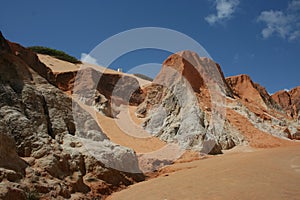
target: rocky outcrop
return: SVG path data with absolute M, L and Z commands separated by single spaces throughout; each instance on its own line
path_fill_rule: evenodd
M 225 80 L 224 75 L 219 65 L 210 59 L 208 58 L 200 58 L 195 52 L 187 51 L 183 51 L 178 53 L 177 53 L 170 56 L 163 62 L 163 66 L 161 71 L 155 79 L 154 82 L 160 83 L 161 82 L 171 83 L 175 77 L 167 75 L 169 71 L 176 71 L 176 75 L 182 76 L 181 78 L 185 79 L 196 93 L 201 93 L 201 91 L 207 89 L 205 88 L 211 89 L 208 84 L 216 83 L 223 94 L 227 95 L 232 97 L 232 93 L 231 89 L 227 84 Z
M 224 106 L 212 108 L 212 101 L 216 105 L 224 105 L 225 96 L 233 97 L 232 92 L 225 81 L 223 73 L 220 73 L 220 68 L 216 63 L 209 59 L 205 58 L 200 58 L 196 53 L 185 51 L 170 56 L 163 64 L 162 70 L 154 80 L 152 85 L 146 88 L 147 94 L 144 102 L 137 108 L 137 116 L 142 117 L 147 116 L 144 126 L 147 131 L 165 141 L 178 143 L 183 149 L 191 149 L 211 154 L 220 153 L 223 148 L 227 149 L 232 147 L 240 142 L 238 138 L 234 139 L 235 137 L 230 132 L 224 132 L 223 125 L 225 124 L 227 131 L 231 128 L 225 123 Z M 218 125 L 223 127 L 216 127 L 214 121 L 218 121 Z M 205 102 L 206 108 L 198 105 Z M 203 97 L 211 97 L 209 102 Z
M 233 92 L 236 97 L 236 102 L 231 102 L 228 106 L 229 108 L 234 110 L 239 114 L 247 118 L 249 122 L 251 122 L 254 127 L 263 132 L 272 134 L 274 136 L 281 138 L 295 139 L 294 135 L 299 125 L 288 118 L 281 106 L 288 106 L 291 102 L 288 92 L 281 92 L 277 93 L 277 98 L 273 94 L 272 98 L 268 93 L 265 88 L 256 83 L 254 83 L 248 75 L 240 75 L 238 76 L 230 77 L 226 79 Z M 245 135 L 248 133 L 244 133 Z
M 136 78 L 131 77 L 126 75 L 118 74 L 103 73 L 91 68 L 83 68 L 77 72 L 75 77 L 73 77 L 74 81 L 70 81 L 76 84 L 75 86 L 71 86 L 73 94 L 77 96 L 80 99 L 84 100 L 88 105 L 97 104 L 94 100 L 95 100 L 95 93 L 101 94 L 108 100 L 109 104 L 114 104 L 118 105 L 122 104 L 139 105 L 144 99 L 144 94 L 140 87 L 139 83 Z M 56 76 L 59 77 L 59 75 Z
M 144 96 L 143 92 L 140 87 L 137 79 L 129 76 L 119 74 L 115 74 L 103 73 L 92 68 L 82 68 L 78 71 L 57 72 L 53 72 L 50 67 L 41 62 L 36 54 L 30 50 L 23 47 L 17 43 L 7 42 L 6 47 L 12 52 L 19 57 L 28 64 L 28 66 L 44 78 L 51 84 L 57 87 L 63 91 L 68 91 L 71 93 L 73 92 L 75 80 L 77 85 L 77 93 L 79 88 L 86 90 L 90 89 L 91 91 L 96 92 L 97 91 L 102 94 L 111 102 L 112 97 L 114 97 L 116 103 L 128 103 L 132 105 L 138 105 L 144 100 Z M 82 78 L 83 73 L 85 77 Z
M 248 75 L 242 74 L 244 75 L 240 75 L 226 78 L 226 81 L 231 88 L 234 94 L 235 95 L 239 98 L 243 99 L 243 100 L 252 104 L 260 105 L 265 107 L 265 108 L 269 107 L 274 108 L 278 108 L 278 106 L 268 93 L 265 88 L 256 83 L 254 83 Z
M 35 54 L 20 45 L 7 42 L 4 38 L 0 36 L 0 96 L 0 142 L 0 181 L 1 199 L 24 199 L 31 195 L 39 196 L 43 198 L 70 198 L 77 193 L 85 194 L 80 199 L 90 199 L 96 196 L 100 198 L 104 194 L 97 194 L 93 189 L 100 190 L 102 186 L 106 191 L 111 192 L 125 184 L 129 185 L 136 181 L 143 180 L 143 175 L 133 173 L 129 170 L 139 173 L 137 158 L 133 150 L 114 144 L 108 139 L 91 115 L 82 108 L 68 96 L 56 87 L 49 83 L 48 69 L 37 58 Z M 107 173 L 114 177 L 115 182 L 108 181 Z M 87 176 L 95 181 L 87 181 Z M 125 169 L 126 173 L 116 169 Z M 99 187 L 95 189 L 94 185 L 98 183 Z
M 291 98 L 289 92 L 285 91 L 287 90 L 281 90 L 283 91 L 279 91 L 272 95 L 272 97 L 282 108 L 286 108 L 290 107 L 292 103 L 291 102 Z
M 251 125 L 251 131 L 261 135 L 269 133 L 266 137 L 273 141 L 277 146 L 283 144 L 279 138 L 292 139 L 296 138 L 298 125 L 286 118 L 278 103 L 269 95 L 265 88 L 253 82 L 249 76 L 245 75 L 241 75 L 225 79 L 223 74 L 219 65 L 207 58 L 200 58 L 195 54 L 188 51 L 184 51 L 170 56 L 164 63 L 161 71 L 154 80 L 153 84 L 143 89 L 147 95 L 144 102 L 137 107 L 136 115 L 141 118 L 145 117 L 144 128 L 150 133 L 169 143 L 179 143 L 182 148 L 205 152 L 206 153 L 220 153 L 222 149 L 228 149 L 239 144 L 246 144 L 263 146 L 263 138 L 260 142 L 252 139 L 257 137 L 249 137 L 248 129 L 242 128 L 243 124 L 235 123 L 236 119 L 232 120 L 234 114 L 226 115 L 227 109 L 239 116 L 245 117 Z M 295 89 L 292 94 L 298 94 Z M 288 105 L 293 101 L 290 98 Z
M 272 95 L 272 97 L 284 110 L 289 116 L 295 119 L 300 120 L 300 87 L 297 87 L 289 91 L 282 90 Z
M 293 108 L 294 114 L 293 116 L 297 119 L 299 120 L 300 118 L 300 114 L 299 116 L 300 112 L 300 87 L 297 87 L 293 89 L 290 92 L 291 99 L 291 103 Z M 298 119 L 297 117 L 298 115 Z

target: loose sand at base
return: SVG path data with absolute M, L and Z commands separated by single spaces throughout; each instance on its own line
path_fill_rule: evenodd
M 130 200 L 134 199 L 153 200 L 181 200 L 186 199 L 188 200 L 195 199 L 199 200 L 204 199 L 253 199 L 300 199 L 300 192 L 299 188 L 300 182 L 300 144 L 292 146 L 268 149 L 262 149 L 248 152 L 238 153 L 230 153 L 220 156 L 215 156 L 211 158 L 182 164 L 182 170 L 172 173 L 131 186 L 127 189 L 113 194 L 107 199 L 111 200 Z

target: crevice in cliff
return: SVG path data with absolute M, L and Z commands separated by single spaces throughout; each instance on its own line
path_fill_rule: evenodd
M 44 113 L 46 118 L 47 126 L 47 131 L 48 135 L 52 137 L 54 140 L 55 136 L 52 128 L 52 124 L 50 119 L 49 112 L 48 108 L 47 103 L 44 96 L 43 97 L 43 102 L 42 102 Z

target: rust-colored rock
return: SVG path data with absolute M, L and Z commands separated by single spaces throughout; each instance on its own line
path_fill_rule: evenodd
M 290 106 L 291 104 L 291 99 L 290 95 L 287 91 L 283 90 L 281 91 L 280 91 L 272 95 L 272 97 L 278 104 L 284 108 L 286 108 Z
M 244 74 L 242 75 L 234 76 L 226 78 L 226 81 L 231 88 L 234 94 L 235 95 L 240 98 L 249 103 L 260 105 L 264 107 L 276 107 L 277 105 L 268 93 L 265 88 L 258 84 L 253 82 L 249 76 Z
M 156 83 L 167 83 L 169 84 L 174 82 L 173 78 L 180 78 L 184 77 L 188 82 L 194 91 L 194 92 L 199 93 L 208 88 L 207 84 L 211 81 L 217 84 L 225 95 L 232 96 L 232 92 L 226 83 L 224 75 L 219 65 L 212 60 L 208 58 L 200 57 L 197 53 L 189 51 L 183 51 L 178 53 L 170 55 L 163 63 L 162 68 L 160 72 L 157 76 L 154 81 Z M 176 71 L 177 73 L 176 77 L 170 75 L 170 71 Z
M 297 87 L 289 91 L 282 90 L 272 95 L 272 98 L 284 109 L 287 114 L 288 115 L 296 119 L 299 119 L 300 109 L 300 87 Z

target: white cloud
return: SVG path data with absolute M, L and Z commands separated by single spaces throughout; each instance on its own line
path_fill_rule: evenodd
M 293 34 L 292 32 L 289 38 L 289 40 L 294 40 L 298 38 L 300 38 L 300 30 L 296 30 L 298 31 L 294 31 Z
M 291 2 L 288 4 L 288 10 L 293 11 L 299 11 L 300 9 L 300 0 L 295 0 Z
M 97 59 L 94 58 L 88 54 L 84 53 L 81 54 L 81 59 L 79 59 L 83 62 L 92 64 L 99 65 L 97 62 Z
M 238 1 L 240 0 L 215 0 L 215 2 L 217 13 L 215 14 L 211 14 L 204 18 L 210 25 L 213 25 L 218 22 L 223 22 L 231 18 L 236 9 L 240 2 Z
M 283 11 L 276 11 L 272 10 L 266 11 L 262 11 L 257 19 L 258 23 L 259 22 L 265 23 L 265 27 L 261 32 L 263 38 L 268 38 L 272 36 L 272 35 L 276 35 L 284 39 L 287 39 L 291 41 L 300 38 L 300 15 L 298 11 L 300 11 L 300 0 L 294 0 L 289 3 L 287 9 Z

